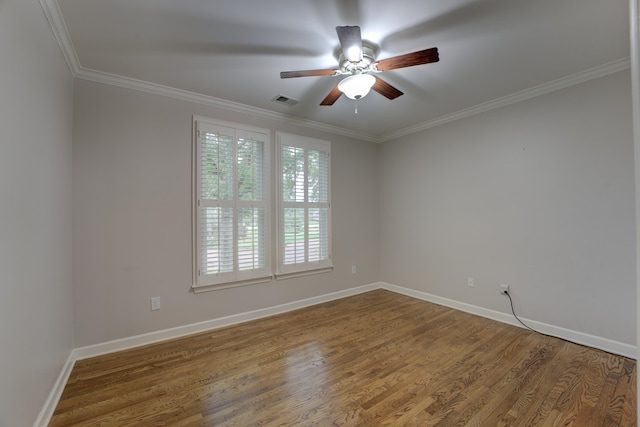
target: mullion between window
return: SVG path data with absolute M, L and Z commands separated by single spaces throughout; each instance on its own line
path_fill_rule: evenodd
M 237 134 L 234 131 L 232 149 L 233 182 L 233 236 L 233 268 L 234 276 L 237 280 L 239 268 L 238 250 L 239 251 L 238 235 L 239 215 L 239 209 L 238 202 L 239 198 L 238 179 L 238 139 Z
M 309 262 L 309 181 L 309 150 L 306 148 L 304 148 L 304 153 L 303 157 L 304 161 L 304 201 L 305 205 L 304 212 L 304 266 Z

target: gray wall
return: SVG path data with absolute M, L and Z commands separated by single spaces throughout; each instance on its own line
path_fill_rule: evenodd
M 629 72 L 621 72 L 382 144 L 380 155 L 380 268 L 382 281 L 500 312 L 509 312 L 508 300 L 497 292 L 500 283 L 509 283 L 517 311 L 522 317 L 635 346 L 635 228 L 633 147 Z M 467 287 L 467 277 L 475 278 L 475 288 Z
M 629 74 L 622 72 L 382 144 L 381 146 L 215 108 L 81 80 L 75 82 L 74 173 L 74 281 L 77 347 L 83 346 L 281 304 L 380 280 L 496 311 L 508 312 L 507 300 L 497 293 L 499 283 L 509 283 L 518 312 L 526 318 L 628 344 L 635 345 L 635 300 L 634 197 Z M 334 252 L 334 273 L 193 295 L 190 291 L 191 265 L 190 181 L 191 177 L 191 118 L 193 114 L 332 140 Z M 164 307 L 158 312 L 149 311 L 149 297 L 161 295 Z M 467 277 L 475 278 L 476 287 L 467 288 Z M 358 275 L 350 275 L 350 265 L 358 265 Z
M 378 145 L 198 104 L 82 80 L 75 80 L 73 155 L 74 304 L 76 328 L 76 346 L 80 347 L 282 304 L 376 282 L 378 278 Z M 192 118 L 193 114 L 207 117 L 324 139 L 332 141 L 332 170 L 333 272 L 299 278 L 197 294 L 191 293 L 191 152 Z M 162 310 L 150 312 L 149 298 L 158 295 L 162 300 Z M 350 274 L 352 264 L 358 267 L 357 275 Z
M 73 347 L 71 231 L 71 193 L 72 77 L 38 1 L 8 0 L 0 3 L 0 151 L 0 343 L 0 426 L 27 426 L 33 424 Z
M 629 76 L 627 71 L 378 145 L 279 122 L 96 83 L 72 79 L 38 2 L 10 0 L 0 3 L 0 57 L 8 59 L 0 67 L 0 341 L 0 426 L 32 425 L 72 348 L 249 311 L 381 281 L 507 313 L 506 300 L 497 293 L 498 283 L 510 283 L 518 312 L 529 319 L 635 345 L 635 243 L 633 158 Z M 193 114 L 332 140 L 333 218 L 333 254 L 335 270 L 331 273 L 194 295 L 191 291 L 191 118 Z M 149 297 L 158 295 L 164 300 L 162 310 L 150 312 Z M 467 288 L 467 277 L 475 277 L 475 288 Z M 351 265 L 358 265 L 358 275 L 351 275 Z

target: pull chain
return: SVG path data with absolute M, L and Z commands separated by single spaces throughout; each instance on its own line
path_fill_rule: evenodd
M 358 114 L 358 100 L 360 99 L 356 99 L 355 102 L 355 114 Z

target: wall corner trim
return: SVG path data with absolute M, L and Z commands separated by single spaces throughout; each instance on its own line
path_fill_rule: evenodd
M 74 78 L 80 69 L 79 60 L 67 28 L 57 1 L 55 0 L 40 0 L 40 4 L 52 30 L 52 31 L 66 61 L 72 75 Z
M 34 427 L 44 427 L 48 426 L 56 408 L 74 366 L 76 359 L 74 355 L 74 351 L 71 351 L 62 369 L 39 414 L 34 423 Z

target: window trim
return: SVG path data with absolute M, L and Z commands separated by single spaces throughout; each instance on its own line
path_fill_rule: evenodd
M 273 279 L 272 250 L 272 175 L 271 156 L 272 146 L 270 130 L 231 122 L 221 121 L 193 115 L 192 156 L 192 287 L 193 291 L 197 293 L 207 291 L 267 282 Z M 234 130 L 234 141 L 233 206 L 234 216 L 233 225 L 234 247 L 233 251 L 234 269 L 232 273 L 219 273 L 220 280 L 211 280 L 211 275 L 207 281 L 200 274 L 201 261 L 200 232 L 201 224 L 200 181 L 200 143 L 199 132 L 201 128 L 216 127 Z M 258 134 L 264 138 L 264 163 L 263 167 L 264 175 L 264 200 L 257 203 L 264 208 L 264 268 L 256 269 L 249 272 L 238 269 L 238 210 L 251 202 L 239 200 L 237 191 L 237 143 L 239 135 L 248 134 Z M 230 204 L 225 200 L 220 205 Z
M 331 145 L 330 141 L 281 132 L 276 132 L 276 143 L 275 166 L 276 202 L 275 255 L 275 276 L 277 280 L 305 276 L 312 274 L 328 272 L 333 270 L 332 257 L 332 241 L 331 176 Z M 283 262 L 284 255 L 282 249 L 283 210 L 285 205 L 283 198 L 282 149 L 283 145 L 291 146 L 305 149 L 305 153 L 309 150 L 322 151 L 328 153 L 327 176 L 327 200 L 326 205 L 328 209 L 327 230 L 328 259 L 319 261 L 306 261 L 302 264 L 298 264 L 294 267 L 286 267 Z M 300 202 L 303 208 L 308 209 L 310 204 L 305 197 L 305 202 Z M 307 183 L 305 174 L 305 189 Z M 285 202 L 290 205 L 293 202 Z

